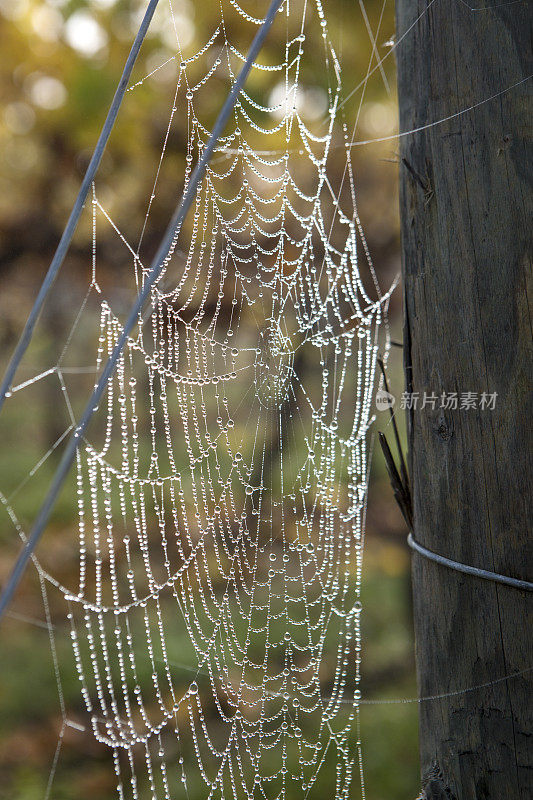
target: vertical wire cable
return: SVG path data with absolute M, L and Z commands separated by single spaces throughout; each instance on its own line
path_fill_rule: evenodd
M 70 215 L 46 275 L 5 373 L 0 389 L 0 412 L 6 398 L 9 394 L 13 378 L 31 340 L 36 323 L 43 306 L 66 255 L 83 209 L 89 190 L 97 171 L 114 125 L 128 85 L 132 70 L 158 4 L 159 0 L 150 0 L 146 11 L 133 43 L 94 151 L 84 177 Z
M 17 560 L 0 597 L 0 620 L 8 606 L 28 562 L 43 532 L 74 458 L 81 439 L 100 400 L 128 338 L 152 289 L 162 272 L 174 240 L 195 197 L 197 187 L 203 176 L 210 158 L 265 38 L 284 0 L 272 0 L 266 16 L 252 43 L 245 62 L 219 114 L 207 143 L 193 172 L 189 183 L 171 219 L 152 263 L 144 285 L 129 315 L 121 334 L 88 402 L 81 419 L 70 438 L 54 476 L 47 495 L 40 509 L 30 535 Z

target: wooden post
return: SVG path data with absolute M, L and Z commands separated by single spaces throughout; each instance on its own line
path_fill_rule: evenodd
M 528 144 L 533 117 L 531 80 L 512 86 L 532 74 L 531 7 L 527 2 L 501 3 L 496 0 L 397 0 L 397 39 L 415 23 L 397 49 L 401 131 L 431 126 L 401 138 L 400 164 L 404 300 L 404 348 L 407 391 L 421 393 L 417 408 L 407 411 L 409 460 L 414 510 L 414 536 L 423 546 L 457 561 L 531 581 L 533 569 L 529 533 L 531 528 L 533 407 L 531 390 L 533 285 L 531 280 L 532 180 L 533 154 Z M 456 572 L 413 554 L 413 582 L 417 666 L 420 697 L 462 690 L 454 696 L 420 703 L 420 743 L 424 796 L 429 800 L 523 800 L 533 797 L 533 672 L 523 672 L 533 667 L 532 594 Z M 442 392 L 477 393 L 477 408 L 453 410 L 439 407 Z M 479 408 L 481 392 L 497 393 L 495 410 Z M 433 123 L 476 104 L 473 109 L 438 125 Z M 424 392 L 439 400 L 422 408 Z M 484 5 L 489 9 L 474 11 L 467 7 Z M 519 672 L 523 674 L 501 681 L 503 676 Z

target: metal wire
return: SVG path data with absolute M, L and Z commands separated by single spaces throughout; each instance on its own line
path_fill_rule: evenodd
M 91 396 L 80 421 L 70 438 L 52 481 L 49 491 L 41 507 L 30 535 L 18 558 L 0 597 L 0 620 L 8 606 L 28 562 L 41 536 L 76 453 L 77 448 L 113 372 L 122 351 L 154 284 L 160 276 L 174 240 L 196 195 L 196 190 L 245 81 L 276 15 L 284 0 L 272 0 L 267 14 L 253 41 L 245 62 L 220 112 L 208 141 L 193 172 L 187 188 L 171 219 L 151 266 L 143 287 L 131 310 L 120 337 L 109 358 Z
M 533 591 L 533 582 L 514 578 L 483 569 L 463 564 L 440 555 L 424 547 L 418 543 L 410 532 L 407 538 L 408 545 L 415 551 L 424 557 L 437 563 L 460 572 L 484 579 L 489 580 L 513 587 L 525 591 Z
M 9 393 L 14 376 L 31 340 L 34 328 L 40 313 L 68 250 L 91 185 L 99 166 L 128 85 L 130 76 L 142 43 L 145 37 L 159 0 L 150 0 L 146 11 L 132 46 L 101 132 L 70 215 L 53 258 L 6 371 L 0 389 L 0 411 Z

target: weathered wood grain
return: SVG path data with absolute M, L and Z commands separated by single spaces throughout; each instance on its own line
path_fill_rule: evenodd
M 421 393 L 464 392 L 497 392 L 496 410 L 414 409 L 408 412 L 409 458 L 413 496 L 415 538 L 425 546 L 455 560 L 532 581 L 533 565 L 531 542 L 533 411 L 531 386 L 533 285 L 532 281 L 533 155 L 530 138 L 533 124 L 532 84 L 530 80 L 458 117 L 401 139 L 401 206 L 405 320 L 405 363 L 407 390 Z M 424 126 L 486 99 L 532 74 L 532 6 L 527 2 L 506 3 L 468 0 L 469 6 L 493 5 L 492 10 L 472 11 L 460 0 L 397 0 L 397 41 L 420 14 L 424 14 L 397 49 L 400 131 Z M 471 687 L 533 667 L 532 594 L 462 575 L 413 555 L 413 585 L 418 678 L 421 697 Z M 426 797 L 431 800 L 528 800 L 533 797 L 533 671 L 519 677 L 442 700 L 420 703 L 420 750 Z

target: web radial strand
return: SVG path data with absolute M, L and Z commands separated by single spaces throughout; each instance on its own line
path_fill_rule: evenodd
M 348 134 L 339 110 L 341 72 L 320 2 L 293 2 L 284 9 L 275 34 L 285 38 L 284 58 L 278 63 L 260 60 L 198 190 L 188 228 L 182 232 L 151 295 L 151 309 L 124 350 L 97 415 L 104 421 L 102 437 L 84 442 L 77 455 L 79 584 L 64 589 L 80 690 L 94 736 L 112 751 L 119 798 L 202 798 L 247 800 L 327 796 L 347 800 L 354 780 L 363 784 L 358 720 L 361 652 L 360 603 L 364 516 L 368 471 L 367 441 L 379 335 L 388 300 L 378 289 L 356 210 Z M 256 4 L 228 0 L 200 51 L 185 59 L 180 42 L 178 19 L 175 91 L 145 217 L 133 243 L 122 233 L 95 184 L 92 200 L 94 233 L 90 289 L 100 302 L 100 323 L 95 365 L 97 374 L 123 332 L 120 315 L 98 281 L 98 230 L 112 231 L 130 260 L 133 285 L 139 290 L 147 276 L 141 250 L 176 119 L 187 116 L 185 184 L 209 137 L 209 98 L 224 79 L 225 92 L 241 66 L 241 43 L 231 41 L 232 19 L 238 19 L 251 39 L 259 24 Z M 308 85 L 318 70 L 327 77 L 326 90 Z M 309 44 L 320 30 L 321 51 Z

